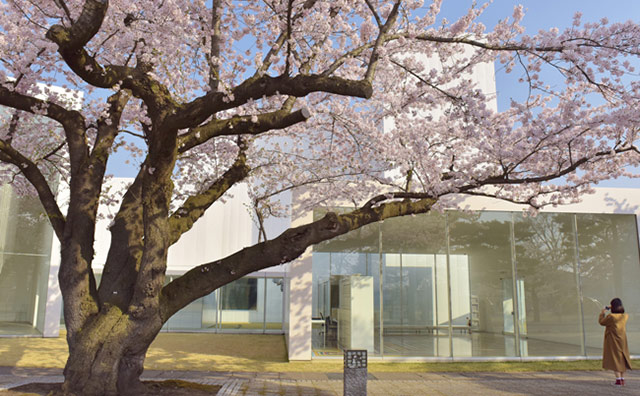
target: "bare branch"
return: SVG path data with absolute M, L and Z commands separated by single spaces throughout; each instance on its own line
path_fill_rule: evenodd
M 398 66 L 410 74 L 417 79 L 422 83 L 439 92 L 443 95 L 447 97 L 454 102 L 458 103 L 463 100 L 461 97 L 453 95 L 427 80 L 409 68 L 402 64 L 394 60 L 391 60 L 391 64 L 392 63 Z
M 348 52 L 344 54 L 338 58 L 324 71 L 320 75 L 324 76 L 328 76 L 332 74 L 349 59 L 355 58 L 365 52 L 365 51 L 374 47 L 375 43 L 367 43 L 363 45 Z
M 593 154 L 589 156 L 582 157 L 572 162 L 565 167 L 557 170 L 556 172 L 550 172 L 543 176 L 520 177 L 510 178 L 508 173 L 480 181 L 478 183 L 460 187 L 458 191 L 462 193 L 466 193 L 485 185 L 512 185 L 527 184 L 542 183 L 558 179 L 574 172 L 580 168 L 584 164 L 598 160 L 603 160 L 614 155 L 635 151 L 633 146 L 626 146 L 617 148 L 613 150 L 604 150 Z
M 40 159 L 45 160 L 46 160 L 54 155 L 63 148 L 67 144 L 66 141 L 64 141 L 52 150 L 47 154 Z

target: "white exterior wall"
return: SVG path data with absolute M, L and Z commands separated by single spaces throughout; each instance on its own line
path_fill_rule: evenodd
M 209 208 L 201 219 L 196 222 L 193 228 L 183 235 L 181 239 L 169 249 L 167 274 L 179 275 L 196 266 L 222 258 L 254 243 L 254 225 L 246 204 L 250 202 L 245 185 L 241 185 L 233 188 L 230 192 L 232 197 L 224 203 L 217 202 Z M 46 310 L 43 331 L 45 337 L 58 337 L 62 305 L 62 299 L 58 284 L 57 275 L 60 263 L 60 245 L 54 234 L 49 275 Z M 93 268 L 96 273 L 102 273 L 110 245 L 109 218 L 104 218 L 98 221 L 96 229 L 95 255 Z M 124 187 L 133 180 L 126 178 L 115 178 L 110 183 L 114 191 Z M 101 206 L 100 213 L 104 216 L 115 213 L 119 207 L 107 208 Z M 68 191 L 59 192 L 59 202 L 67 202 Z M 283 276 L 281 268 L 279 272 L 267 271 L 258 273 L 263 276 L 267 274 Z
M 473 80 L 477 85 L 477 87 L 488 99 L 486 103 L 488 109 L 497 112 L 498 108 L 497 101 L 495 74 L 494 64 L 491 62 L 476 64 L 469 74 L 465 74 L 463 78 Z M 440 72 L 443 70 L 443 65 L 440 59 L 423 56 L 421 58 L 426 70 L 434 69 Z M 442 115 L 442 111 L 437 109 L 433 109 L 427 114 L 419 114 L 415 117 L 424 117 L 429 116 L 437 120 Z M 393 117 L 388 117 L 383 120 L 383 131 L 390 131 L 395 125 Z M 467 46 L 463 55 L 465 57 L 471 57 L 474 50 Z
M 224 203 L 218 202 L 212 205 L 198 221 L 194 224 L 193 228 L 183 235 L 181 239 L 169 249 L 167 274 L 181 274 L 198 265 L 225 257 L 253 243 L 253 223 L 247 205 L 250 201 L 247 192 L 246 186 L 240 185 L 231 189 L 229 198 Z M 97 224 L 95 249 L 94 270 L 99 274 L 104 266 L 110 244 L 110 233 L 107 226 L 111 223 L 111 219 L 100 219 Z M 133 180 L 128 178 L 116 178 L 111 183 L 114 189 L 122 188 Z M 117 213 L 118 207 L 112 208 L 101 208 L 101 214 Z

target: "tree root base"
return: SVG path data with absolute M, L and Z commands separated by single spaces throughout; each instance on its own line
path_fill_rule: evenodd
M 207 385 L 179 380 L 167 380 L 163 381 L 142 381 L 146 388 L 146 392 L 137 394 L 141 396 L 209 396 L 216 395 L 221 387 L 218 385 Z M 13 388 L 2 394 L 8 396 L 30 394 L 30 395 L 49 396 L 66 396 L 61 391 L 62 383 L 31 383 Z

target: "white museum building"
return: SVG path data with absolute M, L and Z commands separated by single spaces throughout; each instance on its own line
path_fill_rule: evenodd
M 598 311 L 614 297 L 621 297 L 629 314 L 628 332 L 631 354 L 640 355 L 640 293 L 637 286 L 640 275 L 638 224 L 640 197 L 637 189 L 599 188 L 594 195 L 586 195 L 581 203 L 543 210 L 535 217 L 524 215 L 522 206 L 475 196 L 465 199 L 460 206 L 465 211 L 446 211 L 384 220 L 309 248 L 305 254 L 291 263 L 249 275 L 198 300 L 178 312 L 165 325 L 164 331 L 181 332 L 246 333 L 285 334 L 290 360 L 340 357 L 344 349 L 367 349 L 372 359 L 481 359 L 600 358 L 603 329 L 597 322 Z M 57 283 L 59 245 L 35 198 L 17 197 L 8 185 L 0 188 L 0 336 L 57 337 L 63 325 L 61 317 L 61 297 Z M 257 232 L 246 208 L 247 194 L 237 188 L 233 200 L 213 206 L 197 224 L 170 249 L 167 278 L 178 277 L 192 266 L 220 258 L 257 241 Z M 109 242 L 105 219 L 98 224 L 94 271 L 99 279 Z M 313 220 L 312 211 L 291 221 L 292 227 Z
M 523 207 L 507 202 L 478 197 L 461 198 L 460 211 L 451 210 L 385 220 L 309 248 L 301 257 L 290 263 L 248 275 L 197 300 L 178 312 L 165 325 L 162 331 L 177 332 L 245 333 L 284 334 L 290 360 L 303 360 L 341 357 L 344 349 L 368 349 L 370 358 L 397 360 L 466 360 L 584 358 L 601 358 L 603 329 L 596 320 L 600 311 L 614 296 L 622 299 L 630 316 L 627 327 L 631 354 L 640 355 L 640 270 L 638 223 L 640 196 L 637 189 L 600 188 L 577 204 L 544 209 L 536 217 L 523 215 Z M 0 187 L 0 337 L 57 337 L 64 325 L 61 316 L 62 300 L 57 282 L 60 246 L 36 198 L 18 197 L 8 185 Z M 216 203 L 169 251 L 167 279 L 178 277 L 192 267 L 219 259 L 258 241 L 256 228 L 246 208 L 250 200 L 244 186 L 238 186 L 227 203 Z M 110 242 L 107 219 L 98 222 L 93 269 L 99 279 Z M 313 221 L 313 211 L 271 223 L 267 235 L 272 238 L 285 229 Z M 485 92 L 495 92 L 492 64 L 473 71 Z M 128 183 L 127 179 L 115 179 L 113 183 Z

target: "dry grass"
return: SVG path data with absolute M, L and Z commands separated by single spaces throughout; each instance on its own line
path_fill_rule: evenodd
M 308 362 L 287 362 L 284 337 L 280 335 L 212 334 L 195 334 L 161 333 L 150 347 L 145 364 L 146 370 L 240 371 L 277 372 L 342 372 L 343 364 L 341 359 L 331 360 L 316 360 Z M 585 361 L 497 362 L 398 363 L 369 361 L 369 372 L 466 372 L 477 371 L 510 372 L 537 371 L 601 370 L 601 361 Z M 0 338 L 0 366 L 51 368 L 62 368 L 68 355 L 65 337 L 55 338 Z

